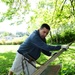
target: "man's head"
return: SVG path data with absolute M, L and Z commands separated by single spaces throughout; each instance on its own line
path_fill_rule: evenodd
M 44 23 L 45 24 L 42 24 L 39 30 L 39 35 L 40 33 L 41 38 L 45 38 L 49 32 L 50 30 L 50 26 L 48 24 Z

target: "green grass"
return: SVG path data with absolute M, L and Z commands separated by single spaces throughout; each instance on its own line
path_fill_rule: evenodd
M 60 73 L 59 71 L 59 75 L 75 75 L 75 48 L 69 48 L 68 51 L 63 52 L 58 58 L 51 63 L 52 65 L 55 64 L 62 64 L 62 67 Z
M 72 46 L 75 46 L 75 43 L 73 43 Z
M 0 53 L 0 75 L 7 75 L 10 67 L 11 67 L 12 61 L 14 60 L 15 54 L 16 53 L 11 52 L 7 52 L 5 53 Z
M 11 67 L 16 54 L 17 48 L 18 50 L 19 45 L 0 45 L 0 75 L 7 75 L 10 68 Z M 62 68 L 59 74 L 60 75 L 75 75 L 75 48 L 71 48 L 69 49 L 67 50 L 69 51 L 66 51 L 62 54 L 54 61 L 51 63 L 51 65 L 56 64 L 62 64 Z M 47 62 L 48 57 L 42 54 L 41 57 L 36 61 L 39 61 L 41 64 L 45 62 L 46 60 Z M 73 45 L 74 47 L 74 44 Z
M 16 54 L 17 48 L 18 50 L 19 45 L 0 45 L 0 75 L 7 75 L 10 68 L 11 67 Z

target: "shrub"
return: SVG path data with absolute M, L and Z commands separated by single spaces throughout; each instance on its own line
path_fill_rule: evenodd
M 52 38 L 53 43 L 68 43 L 74 40 L 75 40 L 75 29 L 73 30 L 66 30 L 63 32 L 56 34 L 58 35 L 53 35 L 53 40 Z
M 11 40 L 6 40 L 4 39 L 0 40 L 0 45 L 19 45 L 24 42 L 24 41 L 28 36 L 25 35 L 25 36 L 17 38 L 15 38 Z
M 1 39 L 3 40 L 0 40 L 0 45 L 4 45 L 5 43 L 5 39 Z
M 5 42 L 5 45 L 11 45 L 13 43 L 9 40 Z

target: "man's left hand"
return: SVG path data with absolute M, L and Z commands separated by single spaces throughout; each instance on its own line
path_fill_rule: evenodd
M 68 45 L 62 45 L 61 48 L 66 50 L 70 47 Z

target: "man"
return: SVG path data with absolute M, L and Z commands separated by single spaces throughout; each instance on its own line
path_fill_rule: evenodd
M 23 71 L 22 70 L 27 74 L 24 75 L 32 75 L 32 73 L 37 69 L 35 67 L 30 64 L 31 63 L 33 63 L 35 66 L 35 60 L 37 60 L 40 56 L 41 52 L 48 56 L 52 55 L 51 54 L 51 52 L 49 51 L 60 50 L 61 48 L 61 46 L 55 46 L 47 45 L 46 43 L 46 39 L 45 38 L 49 32 L 50 30 L 50 28 L 48 24 L 45 23 L 43 24 L 42 25 L 39 29 L 34 31 L 25 41 L 25 42 L 22 43 L 19 48 L 17 52 L 16 57 L 10 70 L 8 75 L 13 75 L 14 72 L 16 75 L 21 75 L 19 74 Z M 24 57 L 25 58 L 28 59 L 26 60 L 23 62 Z M 30 63 L 27 61 L 28 60 L 30 61 Z M 22 64 L 23 63 L 25 64 Z

